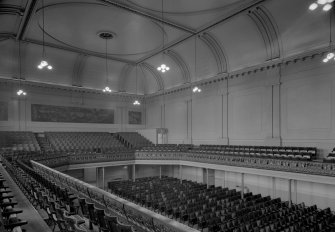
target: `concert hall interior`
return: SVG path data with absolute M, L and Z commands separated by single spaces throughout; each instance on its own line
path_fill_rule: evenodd
M 13 232 L 280 232 L 335 232 L 335 27 L 335 13 L 334 0 L 61 0 L 1 0 L 0 5 L 0 231 Z

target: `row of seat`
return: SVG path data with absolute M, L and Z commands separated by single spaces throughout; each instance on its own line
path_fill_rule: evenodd
M 313 160 L 315 157 L 315 155 L 310 153 L 306 153 L 300 152 L 301 153 L 291 152 L 269 152 L 265 151 L 259 152 L 249 151 L 230 151 L 206 150 L 195 150 L 195 149 L 191 151 L 192 153 L 207 154 L 216 154 L 228 156 L 241 156 L 248 157 L 269 158 L 280 159 L 301 160 Z
M 40 147 L 33 133 L 32 132 L 16 131 L 0 131 L 0 148 L 3 150 L 24 151 L 40 151 Z
M 335 148 L 333 148 L 333 149 L 324 160 L 326 162 L 328 162 L 335 163 Z
M 7 231 L 16 232 L 22 232 L 22 228 L 20 228 L 28 223 L 28 222 L 24 220 L 19 219 L 18 215 L 23 212 L 23 210 L 19 210 L 15 208 L 15 205 L 17 205 L 17 202 L 13 201 L 14 195 L 11 195 L 11 191 L 9 187 L 5 185 L 6 181 L 3 176 L 1 172 L 0 175 L 0 207 L 1 215 L 3 223 L 3 228 L 0 222 L 0 231 L 3 229 Z
M 163 145 L 159 145 L 144 147 L 139 151 L 148 152 L 186 152 L 198 154 L 216 154 L 232 156 L 242 156 L 266 158 L 292 159 L 303 160 L 314 160 L 317 156 L 317 149 L 314 147 L 286 147 L 264 146 L 241 146 L 219 145 L 205 145 L 195 146 L 184 144 L 164 144 Z
M 102 232 L 134 232 L 133 227 L 115 215 L 110 209 L 112 204 L 106 200 L 105 205 L 96 203 L 92 194 L 89 199 L 83 195 L 84 191 L 72 192 L 68 186 L 64 186 L 48 179 L 35 172 L 35 171 L 20 161 L 18 161 L 12 169 L 20 183 L 19 183 L 25 191 L 33 205 L 38 208 L 45 210 L 49 217 L 47 221 L 53 229 L 57 228 L 62 232 L 70 232 L 74 231 L 79 232 L 90 231 L 95 228 Z M 146 230 L 138 229 L 136 231 L 143 232 Z
M 191 144 L 157 144 L 155 145 L 147 146 L 140 149 L 142 151 L 165 151 L 170 152 L 183 151 L 187 151 L 193 148 L 194 146 Z
M 45 132 L 45 136 L 50 143 L 54 150 L 63 152 L 70 151 L 81 151 L 79 152 L 86 151 L 110 151 L 116 148 L 120 148 L 124 147 L 115 137 L 108 133 L 102 132 Z
M 152 144 L 153 143 L 140 134 L 136 132 L 119 132 L 115 134 L 119 140 L 129 148 L 140 148 L 146 146 L 151 146 Z
M 241 232 L 253 231 L 257 232 L 306 231 L 335 231 L 335 215 L 331 213 L 330 209 L 318 210 L 316 206 L 307 207 L 303 204 L 297 205 L 292 205 L 287 202 L 282 202 L 279 198 L 273 199 L 269 197 L 263 197 L 259 194 L 255 195 L 248 193 L 241 197 L 241 192 L 224 188 L 212 186 L 209 188 L 202 184 L 183 180 L 182 183 L 178 179 L 167 177 L 160 179 L 157 177 L 138 178 L 135 182 L 129 181 L 121 181 L 108 183 L 111 192 L 122 197 L 130 200 L 175 219 L 201 230 L 206 230 L 210 232 L 224 231 Z

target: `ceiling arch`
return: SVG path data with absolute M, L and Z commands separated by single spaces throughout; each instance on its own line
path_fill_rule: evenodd
M 164 90 L 165 86 L 164 87 L 164 82 L 161 76 L 153 66 L 146 62 L 144 62 L 140 64 L 141 66 L 142 67 L 148 71 L 155 79 L 157 83 L 158 89 L 158 91 L 163 90 Z
M 87 59 L 87 55 L 81 54 L 80 53 L 77 57 L 77 58 L 74 65 L 72 79 L 72 85 L 75 86 L 81 87 L 82 85 L 82 72 L 85 65 Z
M 206 32 L 199 36 L 199 37 L 208 47 L 211 51 L 214 57 L 217 64 L 218 69 L 218 73 L 223 73 L 228 71 L 228 63 L 227 58 L 224 52 L 223 48 L 214 36 L 207 32 Z
M 122 69 L 118 79 L 118 90 L 121 92 L 125 92 L 126 90 L 125 91 L 126 85 L 125 87 L 126 79 L 127 79 L 130 72 L 133 66 L 129 64 L 126 64 Z
M 190 73 L 189 68 L 187 64 L 180 55 L 176 52 L 172 50 L 168 50 L 166 53 L 166 55 L 170 57 L 177 65 L 180 69 L 181 70 L 184 83 L 190 83 L 191 81 Z
M 257 26 L 261 34 L 265 44 L 265 46 L 267 53 L 267 60 L 271 60 L 277 58 L 279 58 L 281 53 L 280 48 L 280 43 L 278 33 L 279 35 L 278 29 L 276 23 L 268 10 L 263 6 L 258 6 L 254 8 L 250 10 L 249 9 L 248 15 L 254 22 Z
M 141 93 L 151 93 L 180 86 L 185 83 L 214 78 L 221 73 L 232 73 L 255 66 L 259 66 L 275 59 L 282 59 L 315 50 L 322 51 L 328 47 L 330 30 L 329 14 L 321 11 L 308 12 L 309 1 L 303 0 L 226 0 L 189 0 L 167 1 L 163 20 L 161 16 L 161 1 L 151 0 L 133 0 L 129 1 L 119 0 L 76 0 L 72 1 L 58 0 L 47 0 L 44 10 L 46 14 L 45 43 L 42 42 L 41 15 L 40 1 L 34 0 L 12 1 L 0 1 L 0 61 L 0 78 L 16 78 L 18 73 L 17 39 L 21 40 L 22 75 L 29 81 L 48 83 L 57 86 L 79 86 L 83 88 L 101 90 L 107 82 L 114 92 L 134 92 L 134 66 L 140 70 Z M 98 31 L 110 31 L 115 33 L 115 38 L 109 41 L 107 55 L 109 75 L 106 75 L 105 41 L 96 36 Z M 56 68 L 51 72 L 36 69 L 36 65 L 40 62 L 43 43 L 46 49 L 48 61 Z M 171 67 L 170 72 L 160 73 L 155 69 L 163 62 Z

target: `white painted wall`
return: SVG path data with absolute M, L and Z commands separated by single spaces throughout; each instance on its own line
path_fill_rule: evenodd
M 199 183 L 203 183 L 203 170 L 202 168 L 187 166 L 182 166 L 182 179 L 184 179 L 194 181 Z
M 150 177 L 155 176 L 159 176 L 159 166 L 157 165 L 154 166 L 150 165 L 136 165 L 136 178 Z
M 172 143 L 217 144 L 264 145 L 307 146 L 315 146 L 319 148 L 320 157 L 325 157 L 335 145 L 335 120 L 333 116 L 335 112 L 335 82 L 334 75 L 335 65 L 321 63 L 320 56 L 286 64 L 279 67 L 245 74 L 236 78 L 213 83 L 202 87 L 202 93 L 193 95 L 189 89 L 163 96 L 149 99 L 146 104 L 147 120 L 146 129 L 160 125 L 168 129 L 168 142 Z
M 95 185 L 96 184 L 97 176 L 96 169 L 95 167 L 93 168 L 84 168 L 84 176 L 83 181 L 84 181 L 91 184 Z
M 111 181 L 120 180 L 127 180 L 130 178 L 131 178 L 130 172 L 131 166 L 127 166 L 123 165 L 121 166 L 115 166 L 105 167 L 105 183 L 107 183 Z M 106 185 L 107 187 L 107 184 Z
M 144 128 L 145 124 L 139 125 L 132 125 L 128 124 L 128 111 L 142 111 L 142 117 L 145 117 L 144 110 L 140 107 L 134 107 L 132 104 L 132 99 L 95 94 L 82 94 L 69 91 L 23 86 L 28 95 L 20 100 L 16 94 L 18 87 L 7 85 L 9 86 L 0 85 L 0 97 L 1 101 L 8 102 L 8 121 L 0 121 L 0 130 L 15 130 L 39 132 L 48 131 L 79 131 L 108 132 L 129 131 L 133 131 Z M 31 104 L 41 104 L 61 106 L 67 106 L 89 108 L 114 109 L 114 124 L 64 123 L 36 122 L 31 122 Z

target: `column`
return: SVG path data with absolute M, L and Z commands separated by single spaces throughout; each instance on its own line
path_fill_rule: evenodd
M 276 178 L 274 177 L 272 177 L 272 197 L 273 199 L 276 198 Z
M 207 190 L 209 187 L 209 171 L 207 167 L 206 169 L 206 178 Z
M 99 167 L 97 167 L 96 170 L 96 187 L 99 187 Z
M 182 165 L 179 165 L 179 173 L 180 179 L 180 183 L 182 183 Z
M 290 178 L 288 181 L 288 193 L 289 207 L 293 206 L 292 205 L 292 191 L 291 184 L 292 180 Z
M 159 177 L 161 180 L 162 176 L 162 166 L 160 164 L 159 169 Z
M 298 193 L 297 190 L 298 192 L 297 184 L 297 180 L 293 180 L 294 184 L 294 203 L 297 204 L 298 202 Z
M 226 173 L 227 172 L 223 171 L 223 188 L 227 187 L 226 186 Z
M 136 168 L 135 164 L 133 164 L 133 168 L 132 175 L 133 182 L 135 182 L 136 178 Z
M 105 189 L 105 167 L 102 167 L 102 189 L 106 190 Z
M 244 196 L 244 173 L 241 173 L 241 197 L 243 200 Z
M 279 146 L 282 144 L 281 137 L 281 67 L 276 67 L 266 71 L 268 79 L 266 84 L 267 88 L 267 94 L 268 96 L 265 104 L 267 109 L 269 109 L 267 112 L 268 117 L 270 120 L 266 122 L 265 130 L 268 132 L 266 138 L 266 145 Z

